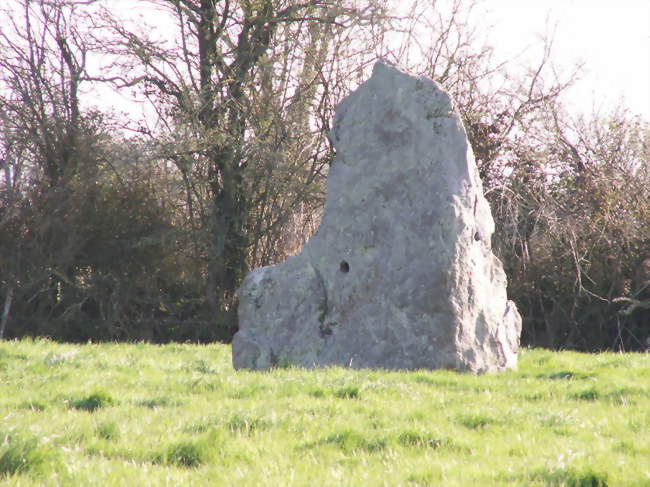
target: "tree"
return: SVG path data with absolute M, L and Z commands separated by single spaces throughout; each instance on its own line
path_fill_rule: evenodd
M 146 150 L 110 134 L 113 128 L 108 117 L 83 107 L 80 101 L 81 88 L 88 78 L 86 63 L 92 48 L 84 22 L 84 8 L 93 2 L 74 1 L 36 2 L 21 0 L 11 4 L 14 8 L 5 12 L 10 26 L 1 33 L 0 66 L 1 70 L 0 129 L 2 179 L 0 185 L 0 288 L 2 295 L 0 336 L 45 335 L 65 340 L 149 338 L 163 340 L 172 334 L 184 338 L 173 313 L 182 293 L 174 290 L 184 278 L 173 268 L 178 261 L 171 257 L 171 215 L 155 196 L 158 189 L 151 184 L 156 173 L 151 171 L 143 178 Z
M 610 115 L 574 120 L 563 107 L 559 97 L 574 81 L 579 69 L 558 81 L 552 63 L 553 38 L 546 40 L 538 65 L 519 75 L 512 63 L 495 63 L 490 46 L 478 43 L 470 19 L 477 2 L 453 0 L 445 17 L 438 3 L 415 2 L 401 24 L 406 41 L 388 55 L 411 64 L 410 69 L 424 74 L 442 83 L 454 96 L 476 157 L 484 188 L 497 223 L 493 246 L 504 261 L 509 280 L 509 294 L 517 303 L 523 315 L 523 342 L 528 345 L 596 350 L 606 348 L 645 349 L 650 331 L 641 324 L 647 321 L 647 280 L 649 220 L 647 126 L 622 108 Z
M 75 18 L 76 4 L 62 0 L 38 3 L 22 0 L 13 2 L 3 11 L 6 27 L 0 33 L 0 70 L 2 133 L 4 183 L 1 189 L 4 196 L 0 210 L 0 224 L 7 238 L 2 239 L 2 260 L 7 263 L 1 280 L 6 291 L 3 318 L 3 333 L 7 324 L 13 302 L 18 301 L 18 294 L 28 292 L 35 308 L 47 314 L 55 309 L 70 272 L 70 258 L 79 242 L 64 224 L 69 211 L 68 185 L 86 169 L 81 166 L 87 159 L 90 127 L 79 107 L 79 92 L 84 70 L 87 49 L 83 42 Z
M 142 3 L 158 7 L 174 19 L 176 30 L 173 44 L 133 32 L 106 9 L 103 19 L 112 32 L 106 43 L 110 54 L 121 60 L 121 72 L 103 78 L 121 89 L 136 88 L 149 98 L 157 111 L 164 130 L 150 134 L 161 142 L 161 157 L 174 163 L 183 179 L 187 216 L 196 254 L 205 264 L 205 312 L 223 324 L 219 333 L 225 339 L 235 330 L 234 307 L 237 289 L 249 264 L 267 263 L 279 255 L 273 236 L 279 235 L 295 211 L 314 212 L 313 195 L 331 157 L 331 152 L 323 135 L 328 129 L 327 118 L 331 109 L 331 92 L 340 89 L 342 72 L 327 64 L 343 52 L 343 36 L 355 29 L 370 28 L 370 20 L 381 19 L 381 8 L 371 2 L 360 8 L 347 6 L 345 2 L 278 0 L 219 2 L 212 0 L 156 0 Z M 360 49 L 367 49 L 368 44 L 358 37 Z
M 472 15 L 478 1 L 414 1 L 405 12 L 403 3 L 368 0 L 140 0 L 137 5 L 155 14 L 165 33 L 157 34 L 154 26 L 118 16 L 113 4 L 92 0 L 12 0 L 5 8 L 6 25 L 0 36 L 0 336 L 47 335 L 62 339 L 228 340 L 235 329 L 236 289 L 248 267 L 275 263 L 298 251 L 317 227 L 324 201 L 325 178 L 334 152 L 327 138 L 335 105 L 367 76 L 373 61 L 382 56 L 438 81 L 453 95 L 466 127 L 496 222 L 494 244 L 509 277 L 509 292 L 523 312 L 525 344 L 586 349 L 647 347 L 649 286 L 648 126 L 625 110 L 589 118 L 571 118 L 559 98 L 575 77 L 558 80 L 551 64 L 552 41 L 546 42 L 538 64 L 525 72 L 508 62 L 496 63 L 490 45 L 478 43 Z M 104 82 L 146 103 L 153 116 L 137 121 L 117 120 L 84 104 L 84 87 L 94 87 Z

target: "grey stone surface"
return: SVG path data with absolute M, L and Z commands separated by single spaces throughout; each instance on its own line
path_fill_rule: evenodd
M 506 297 L 506 278 L 500 261 L 490 251 L 494 224 L 462 122 L 449 95 L 430 79 L 408 75 L 390 64 L 376 63 L 371 78 L 341 102 L 336 111 L 331 137 L 337 153 L 329 173 L 326 206 L 321 226 L 299 254 L 278 265 L 258 268 L 248 274 L 239 291 L 239 330 L 232 342 L 234 368 L 264 369 L 277 365 L 291 364 L 309 367 L 334 365 L 393 369 L 450 368 L 480 373 L 516 367 L 522 321 L 515 305 Z

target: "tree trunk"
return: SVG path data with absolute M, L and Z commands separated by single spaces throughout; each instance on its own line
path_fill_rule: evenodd
M 207 293 L 217 293 L 207 297 L 207 303 L 218 315 L 221 322 L 221 332 L 225 333 L 225 338 L 229 338 L 236 330 L 236 321 L 235 317 L 236 305 L 235 295 L 242 277 L 246 271 L 247 239 L 245 229 L 248 209 L 244 192 L 242 171 L 238 166 L 239 161 L 232 148 L 228 147 L 216 152 L 214 162 L 219 164 L 219 178 L 212 178 L 213 217 L 210 230 L 212 245 L 208 275 Z
M 4 338 L 4 335 L 9 317 L 14 293 L 14 286 L 9 286 L 5 299 L 2 316 L 0 320 L 0 340 Z

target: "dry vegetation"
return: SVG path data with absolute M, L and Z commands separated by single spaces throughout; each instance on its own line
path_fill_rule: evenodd
M 326 137 L 335 104 L 364 78 L 374 60 L 382 56 L 439 81 L 454 95 L 468 132 L 498 227 L 493 243 L 507 270 L 511 295 L 524 316 L 524 343 L 555 348 L 646 350 L 650 334 L 650 131 L 647 123 L 625 109 L 581 119 L 568 115 L 558 98 L 574 79 L 554 77 L 550 39 L 537 65 L 526 68 L 495 62 L 490 46 L 478 42 L 470 0 L 419 1 L 399 18 L 386 2 L 361 1 L 277 0 L 219 2 L 212 0 L 139 0 L 136 11 L 151 15 L 133 19 L 108 2 L 10 0 L 4 3 L 0 40 L 0 337 L 47 336 L 62 340 L 228 341 L 236 329 L 236 290 L 247 269 L 279 261 L 296 252 L 318 225 L 332 149 Z M 150 117 L 138 120 L 96 107 L 88 95 L 103 86 L 148 106 Z M 155 18 L 164 28 L 164 36 L 157 32 Z

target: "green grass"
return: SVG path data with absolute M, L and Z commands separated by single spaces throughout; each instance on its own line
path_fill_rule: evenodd
M 522 351 L 519 370 L 496 375 L 475 376 L 447 371 L 393 372 L 336 368 L 309 370 L 286 367 L 263 373 L 232 370 L 229 346 L 118 344 L 63 345 L 43 340 L 0 342 L 0 486 L 97 486 L 232 485 L 255 486 L 550 486 L 583 487 L 650 486 L 650 355 L 556 353 L 543 350 Z
M 91 412 L 93 412 L 98 409 L 104 407 L 111 405 L 114 401 L 109 394 L 104 391 L 99 390 L 94 392 L 86 397 L 76 400 L 70 401 L 70 407 L 80 410 Z
M 4 439 L 2 452 L 0 455 L 0 477 L 5 477 L 14 475 L 29 471 L 41 472 L 43 466 L 49 463 L 55 463 L 56 457 L 48 452 L 44 448 L 40 446 L 38 440 L 34 438 L 27 440 L 5 436 Z

